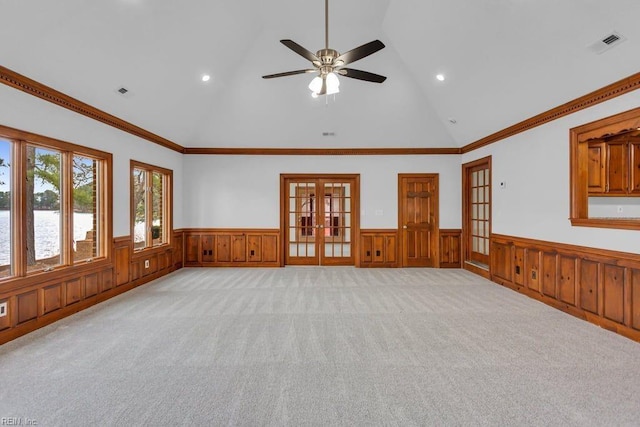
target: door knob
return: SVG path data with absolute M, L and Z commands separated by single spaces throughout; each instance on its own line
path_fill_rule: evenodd
M 403 225 L 403 229 L 407 229 L 408 228 L 407 225 Z

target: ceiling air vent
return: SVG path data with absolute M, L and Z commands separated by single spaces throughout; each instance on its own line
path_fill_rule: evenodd
M 119 86 L 119 87 L 115 89 L 115 92 L 124 97 L 127 98 L 131 97 L 133 94 L 130 90 L 123 86 Z
M 602 37 L 597 41 L 588 46 L 588 49 L 597 54 L 600 54 L 623 42 L 626 38 L 619 33 L 614 31 L 613 31 L 608 34 Z

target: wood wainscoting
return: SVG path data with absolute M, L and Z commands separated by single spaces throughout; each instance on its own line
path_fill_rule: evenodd
M 461 268 L 462 230 L 460 229 L 440 229 L 439 233 L 440 243 L 439 247 L 440 261 L 440 268 Z
M 398 267 L 398 231 L 395 229 L 362 229 L 360 232 L 360 248 L 359 267 L 367 268 L 368 267 L 382 267 L 393 268 Z
M 523 293 L 556 308 L 637 341 L 640 341 L 640 255 L 501 235 L 492 234 L 491 239 L 491 279 L 495 282 Z
M 0 345 L 42 327 L 174 271 L 182 266 L 182 232 L 173 232 L 172 246 L 166 246 L 136 254 L 132 253 L 132 243 L 129 236 L 113 238 L 113 260 L 102 260 L 52 272 L 42 273 L 12 280 L 3 281 L 0 285 L 0 304 L 7 303 L 7 311 L 5 316 L 0 318 Z M 149 268 L 144 268 L 145 260 L 149 260 Z
M 195 267 L 278 267 L 282 266 L 280 243 L 280 229 L 221 229 L 208 228 L 204 229 L 183 229 L 184 243 L 184 266 Z

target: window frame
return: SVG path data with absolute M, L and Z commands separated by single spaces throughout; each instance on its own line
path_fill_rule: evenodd
M 96 265 L 111 262 L 112 258 L 113 221 L 112 210 L 112 154 L 107 152 L 40 135 L 0 125 L 0 137 L 11 143 L 11 230 L 11 274 L 0 278 L 2 283 L 45 275 L 49 276 L 54 272 L 60 272 L 70 269 L 83 269 L 85 265 L 92 267 Z M 50 268 L 29 270 L 27 263 L 27 183 L 27 146 L 60 152 L 61 157 L 60 174 L 60 210 L 61 214 L 60 239 L 60 264 Z M 73 208 L 73 156 L 80 156 L 97 160 L 100 164 L 100 172 L 95 178 L 100 181 L 96 195 L 97 209 L 95 213 L 97 217 L 99 235 L 94 237 L 98 240 L 99 256 L 74 261 Z
M 640 128 L 640 107 L 601 119 L 570 129 L 570 219 L 572 226 L 621 229 L 640 230 L 640 219 L 594 218 L 589 218 L 588 209 L 588 147 L 589 141 L 615 135 L 624 132 Z
M 131 159 L 129 176 L 130 178 L 130 232 L 132 249 L 135 254 L 147 252 L 170 246 L 171 244 L 173 225 L 173 171 L 168 169 L 142 162 Z M 163 175 L 163 192 L 162 213 L 163 217 L 162 224 L 164 241 L 155 245 L 153 243 L 151 227 L 147 226 L 145 233 L 145 246 L 140 248 L 135 248 L 135 225 L 136 209 L 134 201 L 134 183 L 133 174 L 135 169 L 141 170 L 145 171 L 145 186 L 153 182 L 153 174 L 156 173 Z M 151 197 L 147 197 L 145 211 L 145 224 L 152 224 L 153 209 L 152 206 L 153 202 Z M 150 191 L 148 186 L 146 191 Z

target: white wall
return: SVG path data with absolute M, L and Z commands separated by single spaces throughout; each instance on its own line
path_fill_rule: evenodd
M 440 193 L 440 228 L 461 228 L 461 200 L 460 155 L 419 156 L 241 156 L 187 155 L 184 160 L 184 216 L 186 227 L 199 227 L 232 228 L 238 227 L 261 228 L 279 228 L 280 202 L 280 173 L 360 173 L 361 206 L 361 228 L 398 228 L 397 190 L 399 173 L 439 173 Z M 376 215 L 376 211 L 382 211 L 382 215 Z
M 569 220 L 569 129 L 590 122 L 638 107 L 640 103 L 640 90 L 630 93 L 562 118 L 462 156 L 462 161 L 466 163 L 490 155 L 492 159 L 493 209 L 492 232 L 496 233 L 585 246 L 636 253 L 640 253 L 640 234 L 636 231 L 577 227 L 573 227 Z M 506 188 L 500 189 L 500 181 L 506 182 Z
M 0 85 L 0 125 L 6 126 L 108 152 L 113 153 L 114 187 L 113 214 L 114 236 L 130 235 L 130 195 L 130 179 L 129 175 L 130 159 L 136 160 L 173 170 L 174 180 L 174 228 L 184 227 L 182 212 L 182 155 L 178 153 L 83 116 L 4 85 Z

